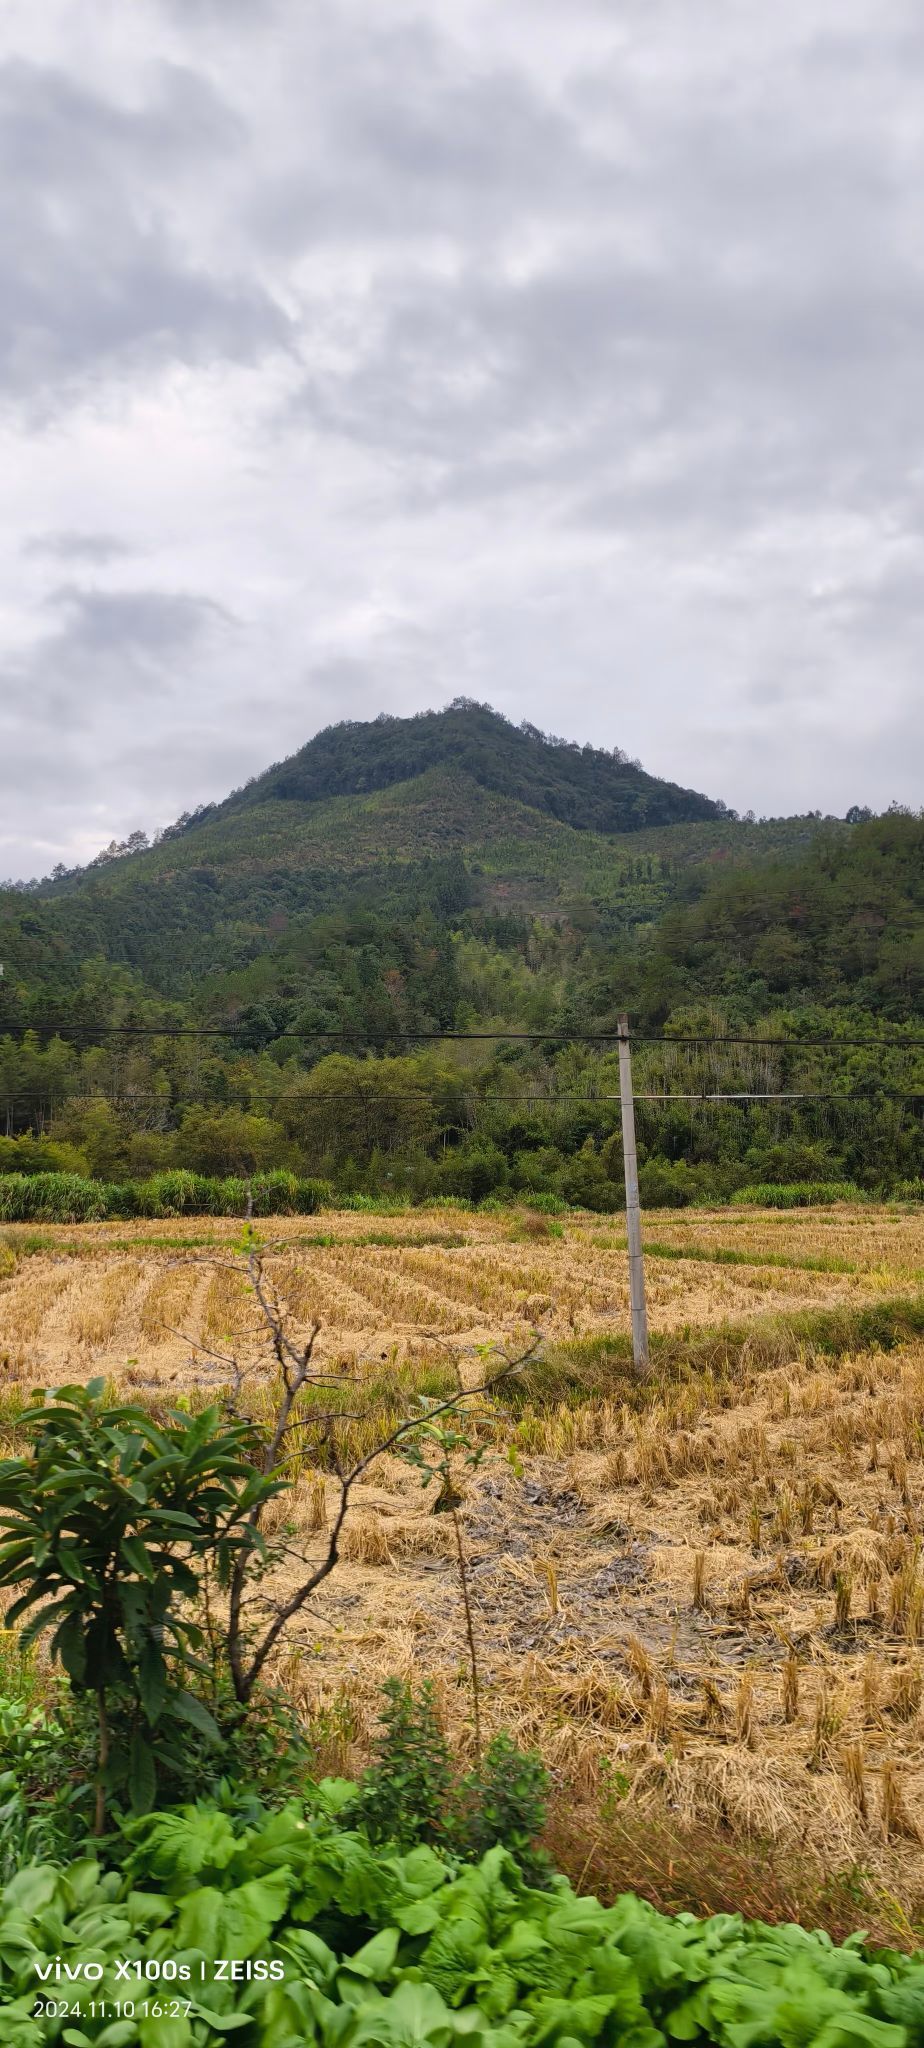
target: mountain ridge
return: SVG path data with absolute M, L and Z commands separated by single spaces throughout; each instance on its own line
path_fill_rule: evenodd
M 316 802 L 335 795 L 369 795 L 441 766 L 466 774 L 476 783 L 579 828 L 621 832 L 638 826 L 728 815 L 724 803 L 649 773 L 618 749 L 609 751 L 545 734 L 526 720 L 518 726 L 486 704 L 458 698 L 439 711 L 423 711 L 406 718 L 384 714 L 371 721 L 343 721 L 321 729 L 302 748 L 234 794 L 219 809 L 247 806 L 277 797 L 285 801 Z
M 488 707 L 459 699 L 443 711 L 328 726 L 293 755 L 222 800 L 183 817 L 148 845 L 139 834 L 81 868 L 0 897 L 0 957 L 7 960 L 7 984 L 76 968 L 80 960 L 122 963 L 166 996 L 191 994 L 204 975 L 259 978 L 255 961 L 272 953 L 283 924 L 388 903 L 403 917 L 423 902 L 445 917 L 452 906 L 475 903 L 548 919 L 601 914 L 610 925 L 643 925 L 660 916 L 684 871 L 710 864 L 761 864 L 799 850 L 822 828 L 817 819 L 742 821 L 721 802 L 651 776 L 621 754 L 541 735 L 535 727 L 518 727 Z

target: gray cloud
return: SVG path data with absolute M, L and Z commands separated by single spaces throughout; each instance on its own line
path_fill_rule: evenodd
M 22 553 L 29 557 L 46 557 L 54 560 L 80 562 L 96 565 L 101 565 L 125 556 L 133 551 L 118 535 L 76 531 L 51 531 L 30 536 L 22 542 Z
M 39 866 L 226 790 L 336 716 L 411 710 L 465 691 L 553 729 L 623 747 L 657 770 L 762 811 L 921 799 L 921 599 L 924 268 L 916 209 L 924 163 L 924 28 L 912 0 L 790 0 L 718 10 L 707 0 L 526 0 L 417 1 L 150 0 L 75 28 L 67 0 L 37 12 L 14 0 L 0 31 L 0 259 L 9 283 L 0 312 L 0 530 L 16 563 L 1 609 L 0 867 Z M 36 731 L 53 717 L 59 742 L 49 782 Z
M 253 278 L 226 272 L 219 251 L 210 262 L 194 262 L 184 250 L 180 222 L 173 217 L 190 177 L 218 177 L 240 143 L 240 125 L 203 78 L 172 64 L 153 66 L 146 99 L 136 106 L 107 100 L 58 69 L 13 58 L 0 66 L 0 258 L 6 283 L 0 311 L 0 376 L 7 401 L 53 406 L 107 370 L 141 375 L 163 362 L 207 363 L 215 359 L 251 360 L 288 339 L 288 324 L 280 307 Z
M 235 662 L 235 620 L 210 598 L 187 592 L 146 589 L 114 592 L 69 583 L 51 590 L 42 606 L 48 623 L 44 635 L 11 655 L 0 672 L 0 760 L 15 760 L 18 776 L 9 778 L 0 828 L 0 873 L 15 871 L 5 853 L 25 842 L 31 827 L 37 852 L 51 844 L 75 847 L 82 856 L 112 836 L 126 804 L 136 821 L 146 814 L 155 775 L 166 799 L 163 823 L 185 806 L 169 800 L 178 789 L 188 792 L 184 802 L 196 801 L 186 779 L 192 761 L 199 775 L 205 771 L 207 740 L 218 763 L 240 758 L 217 730 L 222 671 Z M 199 664 L 200 686 L 210 697 L 190 719 L 184 711 L 184 679 L 192 662 Z M 35 828 L 36 791 L 59 821 L 57 842 Z M 149 735 L 164 718 L 172 735 L 159 745 Z M 183 730 L 182 754 L 177 754 L 176 731 Z
M 93 732 L 101 709 L 111 712 L 114 707 L 131 718 L 152 691 L 166 697 L 182 689 L 182 670 L 177 667 L 211 631 L 231 623 L 212 600 L 182 593 L 149 590 L 112 593 L 66 584 L 51 592 L 45 602 L 45 610 L 57 621 L 43 637 L 8 661 L 0 717 L 13 740 L 19 727 L 54 725 L 54 738 L 58 746 L 70 730 Z

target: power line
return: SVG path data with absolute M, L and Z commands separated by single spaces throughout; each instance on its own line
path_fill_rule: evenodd
M 924 1089 L 907 1091 L 873 1083 L 855 1092 L 797 1090 L 781 1091 L 674 1091 L 668 1090 L 634 1091 L 635 1101 L 663 1102 L 822 1101 L 852 1106 L 862 1103 L 875 1104 L 881 1100 L 924 1101 Z M 203 1108 L 219 1112 L 229 1109 L 245 1109 L 257 1102 L 281 1107 L 287 1100 L 284 1089 L 274 1095 L 253 1091 L 242 1101 L 213 1098 L 181 1098 L 175 1101 L 160 1093 L 132 1090 L 120 1095 L 83 1094 L 55 1097 L 44 1096 L 39 1092 L 8 1095 L 0 1099 L 4 1107 L 88 1105 L 101 1101 L 115 1107 L 145 1102 L 162 1103 L 164 1107 Z M 472 1106 L 498 1102 L 554 1108 L 560 1102 L 604 1103 L 620 1101 L 619 1091 L 564 1091 L 551 1096 L 538 1094 L 474 1093 L 467 1091 L 467 1100 Z M 333 1092 L 298 1098 L 304 1106 L 316 1107 L 334 1103 L 373 1107 L 383 1103 L 420 1102 L 425 1096 L 425 1091 L 380 1092 L 364 1100 L 352 1092 Z
M 492 1030 L 482 1031 L 439 1030 L 427 1031 L 397 1025 L 394 1030 L 350 1031 L 323 1029 L 278 1032 L 268 1043 L 291 1041 L 300 1043 L 389 1044 L 400 1038 L 414 1043 L 433 1042 L 491 1043 L 500 1041 L 540 1044 L 619 1044 L 619 1032 L 573 1032 Z M 742 1046 L 793 1051 L 856 1049 L 895 1051 L 924 1049 L 924 1037 L 875 1038 L 839 1037 L 813 1037 L 795 1038 L 741 1034 L 661 1034 L 630 1031 L 631 1042 L 638 1044 L 686 1047 Z M 95 1039 L 106 1037 L 216 1038 L 233 1039 L 248 1026 L 231 1024 L 221 1026 L 54 1024 L 46 1022 L 39 1026 L 19 1026 L 22 1036 L 29 1030 L 62 1038 L 66 1034 Z

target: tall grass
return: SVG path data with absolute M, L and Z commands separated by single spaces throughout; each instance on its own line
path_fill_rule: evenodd
M 239 1177 L 218 1178 L 176 1169 L 157 1174 L 142 1182 L 108 1183 L 69 1173 L 0 1174 L 0 1222 L 69 1223 L 208 1215 L 233 1217 L 246 1215 L 249 1190 L 254 1216 L 315 1214 L 332 1199 L 327 1182 L 304 1178 L 281 1169 L 252 1175 L 249 1182 Z
M 837 1202 L 858 1203 L 868 1199 L 857 1185 L 848 1181 L 800 1182 L 786 1184 L 761 1183 L 741 1188 L 732 1197 L 733 1204 L 785 1209 L 826 1205 Z
M 515 1410 L 520 1404 L 542 1409 L 553 1404 L 578 1404 L 617 1395 L 632 1407 L 647 1407 L 662 1395 L 665 1384 L 682 1383 L 706 1372 L 719 1382 L 737 1383 L 744 1367 L 751 1371 L 778 1368 L 806 1350 L 833 1358 L 875 1348 L 886 1352 L 924 1335 L 924 1297 L 892 1298 L 856 1306 L 801 1310 L 740 1323 L 729 1323 L 665 1333 L 653 1332 L 650 1337 L 651 1374 L 641 1378 L 633 1364 L 631 1336 L 623 1330 L 547 1346 L 509 1385 L 504 1401 Z

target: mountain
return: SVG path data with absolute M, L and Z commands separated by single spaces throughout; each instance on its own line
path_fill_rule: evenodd
M 655 778 L 624 758 L 514 727 L 487 707 L 460 702 L 439 713 L 333 726 L 227 799 L 181 819 L 151 846 L 112 847 L 86 869 L 0 895 L 0 1167 L 58 1164 L 113 1180 L 175 1164 L 228 1173 L 281 1162 L 330 1174 L 348 1189 L 473 1194 L 521 1186 L 612 1207 L 619 1154 L 612 1055 L 568 1040 L 611 1031 L 624 1009 L 645 1032 L 866 1038 L 887 1027 L 913 1039 L 924 1008 L 924 820 L 895 809 L 881 818 L 742 820 L 718 801 Z M 849 1049 L 835 1066 L 808 1046 L 784 1055 L 683 1053 L 682 1080 L 658 1044 L 638 1049 L 639 1133 L 649 1199 L 689 1199 L 690 1190 L 724 1195 L 748 1178 L 912 1179 L 924 1169 L 924 1071 L 913 1045 L 893 1056 Z M 781 1090 L 786 1100 L 700 1110 L 689 1093 Z M 457 1031 L 482 1034 L 476 1043 L 433 1050 L 426 1041 Z M 368 1107 L 373 1083 L 386 1091 L 375 1117 Z
M 70 981 L 78 963 L 93 959 L 125 965 L 161 994 L 196 999 L 206 981 L 209 1000 L 225 1001 L 219 983 L 274 947 L 291 921 L 358 906 L 407 910 L 423 901 L 438 914 L 472 903 L 548 918 L 566 915 L 581 898 L 613 917 L 651 919 L 669 898 L 673 873 L 689 863 L 760 860 L 813 835 L 816 820 L 740 823 L 723 803 L 650 775 L 622 755 L 545 737 L 532 726 L 516 727 L 488 707 L 459 700 L 442 712 L 329 726 L 292 757 L 229 796 L 180 819 L 150 847 L 112 848 L 85 869 L 64 873 L 27 894 L 7 891 L 0 927 L 7 983 L 52 972 Z
M 255 808 L 275 799 L 294 804 L 317 803 L 333 797 L 368 796 L 440 771 L 575 828 L 609 834 L 726 815 L 726 805 L 650 775 L 618 749 L 610 752 L 547 736 L 528 723 L 517 727 L 485 705 L 460 698 L 440 712 L 424 712 L 407 719 L 383 715 L 370 723 L 346 722 L 324 729 L 291 758 L 267 772 L 215 810 L 220 817 L 240 807 Z

